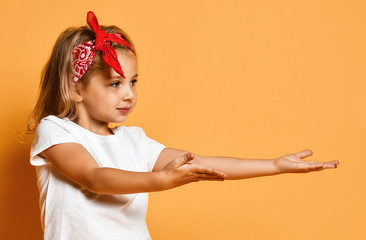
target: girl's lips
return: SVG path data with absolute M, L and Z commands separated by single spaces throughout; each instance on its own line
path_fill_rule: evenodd
M 131 107 L 128 107 L 124 108 L 117 108 L 117 110 L 123 113 L 125 113 L 129 112 L 130 108 Z

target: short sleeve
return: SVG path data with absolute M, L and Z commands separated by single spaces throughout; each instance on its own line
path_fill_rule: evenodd
M 150 172 L 152 171 L 157 160 L 161 152 L 166 146 L 152 139 L 147 136 L 142 128 L 139 128 L 143 143 L 144 143 L 146 150 L 146 165 L 147 171 Z
M 65 127 L 59 119 L 58 121 L 56 116 L 49 116 L 42 119 L 37 128 L 35 133 L 35 137 L 31 147 L 30 157 L 30 161 L 31 165 L 36 166 L 40 166 L 48 163 L 48 160 L 38 155 L 40 153 L 52 146 L 57 144 L 66 143 L 79 143 L 74 137 Z

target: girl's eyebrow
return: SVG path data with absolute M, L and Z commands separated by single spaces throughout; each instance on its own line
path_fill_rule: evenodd
M 116 75 L 111 78 L 123 78 L 119 75 Z M 138 74 L 135 74 L 132 78 L 138 77 Z

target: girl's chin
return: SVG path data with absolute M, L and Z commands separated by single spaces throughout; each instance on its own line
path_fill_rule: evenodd
M 122 123 L 126 121 L 127 120 L 127 116 L 122 116 L 124 117 L 119 117 L 115 119 L 112 121 L 110 122 L 113 123 Z

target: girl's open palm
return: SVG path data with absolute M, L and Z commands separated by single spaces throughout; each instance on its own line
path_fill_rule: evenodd
M 314 171 L 318 171 L 323 170 L 329 168 L 336 168 L 339 163 L 337 160 L 333 161 L 326 162 L 314 161 L 304 161 L 303 158 L 310 156 L 313 154 L 311 150 L 304 150 L 302 151 L 297 153 L 291 154 L 286 155 L 279 158 L 275 159 L 274 163 L 276 170 L 280 172 L 281 173 L 304 173 Z

